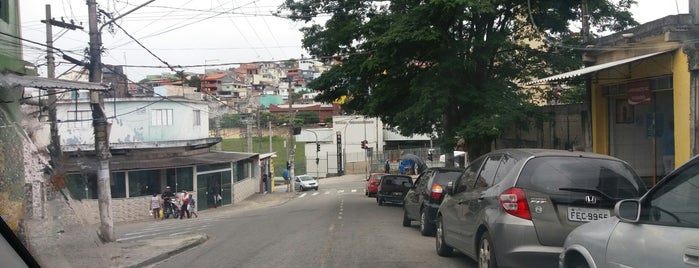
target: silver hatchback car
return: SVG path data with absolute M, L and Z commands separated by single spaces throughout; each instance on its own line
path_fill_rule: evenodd
M 447 190 L 448 194 L 438 210 L 436 244 L 437 253 L 442 256 L 450 255 L 455 248 L 478 261 L 480 267 L 556 267 L 566 235 L 575 228 L 587 222 L 611 217 L 614 204 L 623 199 L 640 197 L 647 188 L 628 164 L 616 158 L 592 153 L 537 149 L 506 149 L 489 153 L 471 162 L 464 172 Z
M 699 267 L 699 158 L 695 157 L 663 179 L 640 199 L 624 200 L 615 205 L 615 217 L 582 225 L 571 232 L 565 242 L 564 251 L 560 256 L 560 267 L 565 268 L 642 267 Z

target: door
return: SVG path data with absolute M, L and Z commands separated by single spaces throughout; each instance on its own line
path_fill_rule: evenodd
M 466 239 L 466 231 L 463 225 L 464 223 L 464 213 L 469 210 L 465 206 L 465 200 L 469 199 L 472 194 L 469 190 L 474 186 L 476 177 L 480 170 L 480 168 L 487 157 L 483 156 L 471 163 L 466 169 L 464 173 L 454 184 L 454 195 L 450 198 L 448 200 L 448 204 L 444 204 L 448 199 L 443 200 L 442 208 L 446 207 L 447 211 L 444 211 L 443 215 L 445 236 L 449 238 L 445 238 L 450 244 L 452 246 L 464 251 L 472 252 L 472 249 L 468 250 Z
M 641 202 L 640 219 L 638 223 L 619 222 L 610 236 L 607 248 L 607 267 L 699 267 L 699 162 L 694 158 L 693 165 L 674 173 L 645 196 Z
M 406 194 L 404 205 L 406 212 L 411 219 L 415 219 L 419 218 L 419 212 L 421 204 L 420 201 L 421 192 L 424 191 L 424 185 L 428 179 L 428 178 L 432 171 L 424 172 L 418 177 L 410 191 Z
M 460 217 L 460 221 L 462 225 L 465 247 L 467 249 L 474 250 L 475 237 L 478 227 L 483 221 L 487 200 L 485 200 L 485 192 L 492 185 L 502 157 L 501 155 L 489 155 L 486 159 L 481 170 L 475 175 L 474 183 L 466 191 L 464 195 Z M 475 254 L 475 252 L 470 253 Z

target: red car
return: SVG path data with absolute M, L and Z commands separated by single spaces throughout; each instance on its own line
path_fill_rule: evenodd
M 376 195 L 378 191 L 378 188 L 381 176 L 386 175 L 386 173 L 371 173 L 367 179 L 366 180 L 366 184 L 365 195 L 369 197 L 372 197 Z

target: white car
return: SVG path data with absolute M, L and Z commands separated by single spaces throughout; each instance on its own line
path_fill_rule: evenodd
M 614 210 L 617 216 L 584 224 L 575 229 L 568 235 L 559 259 L 559 267 L 567 268 L 649 267 L 699 267 L 699 157 L 695 157 L 662 180 L 641 198 L 624 200 L 617 203 Z
M 299 191 L 304 191 L 309 189 L 313 189 L 318 190 L 319 184 L 317 180 L 316 180 L 312 177 L 308 175 L 298 175 L 300 176 L 295 176 L 295 180 L 294 184 L 295 188 L 301 190 Z

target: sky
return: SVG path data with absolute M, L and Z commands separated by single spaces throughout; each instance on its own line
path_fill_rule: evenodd
M 234 67 L 236 63 L 263 61 L 276 61 L 309 57 L 301 45 L 302 34 L 299 30 L 305 24 L 271 15 L 284 0 L 157 0 L 116 21 L 124 30 L 117 28 L 111 33 L 106 26 L 102 33 L 102 40 L 106 53 L 102 58 L 104 64 L 127 65 L 126 72 L 130 80 L 138 81 L 151 74 L 171 72 L 168 68 L 148 68 L 135 66 L 166 66 L 158 58 L 174 66 L 203 65 L 194 67 L 182 67 L 186 71 L 202 73 L 206 64 L 208 69 Z M 50 4 L 53 19 L 81 24 L 85 30 L 63 30 L 57 27 L 53 27 L 54 45 L 74 58 L 82 59 L 89 42 L 86 0 L 20 0 L 22 38 L 41 43 L 46 43 L 46 26 L 39 21 L 45 19 L 45 5 Z M 637 0 L 638 4 L 630 9 L 638 23 L 644 23 L 669 15 L 688 13 L 688 0 L 664 1 L 656 0 Z M 97 0 L 100 8 L 109 13 L 122 14 L 148 1 L 146 0 Z M 38 66 L 40 76 L 46 76 L 45 48 L 24 42 L 24 59 Z M 58 57 L 57 76 L 74 66 Z M 153 52 L 153 56 L 124 33 L 134 36 L 144 46 Z

